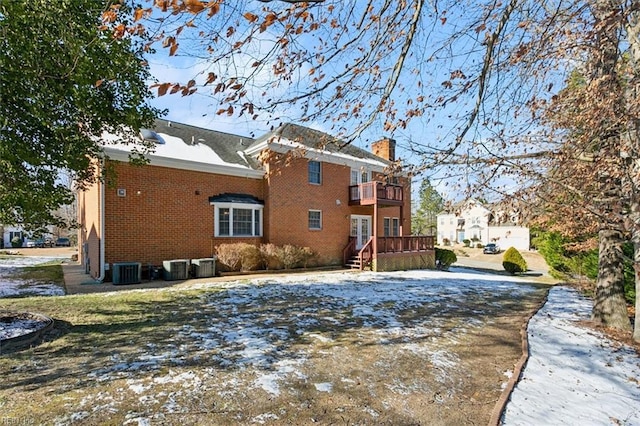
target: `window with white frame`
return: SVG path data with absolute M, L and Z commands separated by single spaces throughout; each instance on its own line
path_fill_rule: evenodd
M 308 164 L 308 182 L 314 184 L 321 184 L 321 163 L 317 161 L 309 161 Z
M 351 185 L 358 185 L 364 183 L 370 182 L 371 180 L 371 172 L 367 170 L 361 169 L 352 169 L 351 172 Z
M 399 233 L 400 223 L 399 218 L 392 218 L 392 235 L 394 236 L 398 236 L 401 234 Z
M 385 237 L 392 236 L 399 236 L 399 218 L 395 218 L 385 217 L 383 220 L 383 233 Z
M 319 210 L 309 210 L 308 213 L 308 228 L 311 230 L 321 230 L 322 228 L 322 212 Z
M 262 217 L 263 205 L 251 204 L 229 203 L 217 203 L 215 206 L 215 237 L 258 237 L 262 236 Z

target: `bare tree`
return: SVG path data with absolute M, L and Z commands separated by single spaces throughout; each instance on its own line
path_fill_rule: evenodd
M 334 133 L 348 142 L 384 131 L 396 137 L 402 148 L 412 153 L 411 172 L 456 177 L 466 192 L 481 191 L 498 196 L 525 196 L 524 187 L 561 187 L 567 197 L 547 197 L 551 201 L 571 202 L 572 209 L 598 226 L 601 261 L 593 319 L 627 330 L 619 297 L 621 254 L 619 248 L 625 234 L 631 232 L 640 243 L 640 205 L 635 198 L 639 185 L 637 154 L 637 97 L 628 84 L 636 88 L 638 56 L 637 1 L 586 0 L 434 1 L 415 0 L 291 2 L 209 1 L 165 0 L 135 12 L 135 24 L 121 32 L 151 31 L 156 44 L 173 56 L 185 54 L 202 61 L 195 75 L 187 82 L 158 82 L 155 86 L 159 95 L 174 93 L 188 96 L 197 92 L 211 97 L 213 113 L 235 116 L 268 117 L 274 125 L 281 120 L 317 121 L 329 124 Z M 585 81 L 578 89 L 562 92 L 577 69 Z M 623 196 L 632 188 L 632 198 Z

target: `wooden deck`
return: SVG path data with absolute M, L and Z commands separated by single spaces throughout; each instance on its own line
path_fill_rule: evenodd
M 404 202 L 403 185 L 390 184 L 374 181 L 356 185 L 349 186 L 349 205 L 383 205 L 392 206 L 396 205 L 401 206 Z
M 355 238 L 351 237 L 349 243 L 344 251 L 344 264 L 353 268 L 361 270 L 372 264 L 379 255 L 398 254 L 416 254 L 433 252 L 434 248 L 435 238 L 432 236 L 400 236 L 396 237 L 377 237 L 375 246 L 377 246 L 376 253 L 374 253 L 374 237 L 371 237 L 367 243 L 358 251 L 355 250 Z

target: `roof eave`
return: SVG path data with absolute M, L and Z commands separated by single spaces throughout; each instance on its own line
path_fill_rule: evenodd
M 264 171 L 232 166 L 197 162 L 179 159 L 162 157 L 150 154 L 144 156 L 149 160 L 149 164 L 155 166 L 210 173 L 220 174 L 238 177 L 257 179 L 262 179 L 264 176 Z M 129 152 L 107 147 L 105 147 L 104 152 L 110 159 L 120 161 L 129 161 Z
M 355 157 L 351 155 L 342 153 L 335 153 L 314 148 L 280 137 L 275 137 L 270 140 L 263 141 L 245 150 L 246 155 L 256 156 L 265 149 L 284 154 L 296 149 L 304 153 L 304 157 L 311 160 L 322 161 L 329 163 L 350 166 L 356 168 L 361 167 L 365 165 L 378 171 L 383 172 L 389 165 L 382 159 L 378 160 Z

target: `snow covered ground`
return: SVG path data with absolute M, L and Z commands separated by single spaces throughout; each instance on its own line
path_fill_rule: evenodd
M 53 283 L 31 283 L 11 278 L 15 274 L 17 270 L 24 267 L 33 266 L 55 260 L 62 259 L 55 257 L 38 257 L 16 256 L 9 257 L 0 259 L 0 298 L 22 296 L 59 296 L 65 294 L 64 289 L 58 285 Z
M 530 358 L 505 410 L 503 425 L 539 425 L 554 424 L 577 425 L 640 425 L 640 357 L 632 348 L 610 340 L 598 332 L 578 324 L 577 321 L 589 320 L 592 302 L 572 289 L 560 286 L 551 289 L 547 303 L 530 321 L 528 331 Z
M 114 353 L 110 362 L 88 374 L 97 383 L 127 377 L 129 390 L 145 399 L 155 386 L 177 383 L 184 389 L 197 389 L 205 379 L 189 372 L 156 375 L 151 379 L 130 374 L 141 371 L 155 371 L 168 364 L 177 366 L 188 357 L 210 356 L 211 351 L 218 351 L 221 364 L 226 361 L 249 368 L 254 367 L 264 373 L 252 377 L 254 386 L 277 398 L 285 378 L 308 379 L 301 370 L 307 359 L 303 353 L 285 356 L 286 341 L 291 338 L 287 327 L 274 325 L 280 318 L 269 318 L 263 306 L 266 300 L 271 304 L 269 309 L 278 312 L 280 299 L 284 303 L 292 299 L 313 301 L 306 310 L 293 311 L 298 334 L 312 340 L 325 341 L 333 337 L 316 331 L 318 321 L 330 323 L 345 320 L 334 313 L 333 308 L 348 308 L 353 316 L 364 320 L 365 324 L 375 325 L 380 343 L 390 338 L 405 341 L 403 350 L 424 354 L 434 367 L 441 368 L 444 381 L 448 365 L 456 361 L 444 353 L 430 353 L 428 343 L 417 346 L 415 336 L 422 340 L 436 329 L 419 325 L 409 330 L 388 306 L 405 309 L 427 303 L 441 303 L 446 307 L 450 301 L 487 297 L 493 292 L 528 292 L 528 286 L 519 284 L 520 279 L 471 272 L 463 269 L 454 269 L 450 272 L 426 271 L 386 273 L 295 275 L 283 278 L 247 280 L 198 285 L 224 287 L 224 292 L 202 297 L 203 309 L 210 303 L 219 312 L 228 312 L 227 319 L 203 329 L 187 324 L 176 331 L 176 342 L 164 347 L 149 347 L 131 358 Z M 632 348 L 611 340 L 578 322 L 589 319 L 591 301 L 568 287 L 559 286 L 551 289 L 547 304 L 532 318 L 528 329 L 530 358 L 508 403 L 502 420 L 504 425 L 640 425 L 640 357 Z M 4 261 L 0 262 L 0 297 L 26 290 L 4 277 L 9 269 L 24 265 Z M 318 381 L 312 383 L 318 393 L 331 394 L 336 386 L 349 387 L 351 378 L 343 378 L 336 382 Z M 67 420 L 81 420 L 84 412 L 104 401 L 88 397 Z M 255 423 L 267 423 L 277 414 L 265 412 Z M 222 385 L 216 392 L 233 392 L 234 384 Z M 142 417 L 129 420 L 142 424 L 153 419 Z M 469 317 L 466 327 L 482 326 Z M 260 312 L 260 317 L 247 314 L 248 309 Z M 172 411 L 167 401 L 161 409 Z

